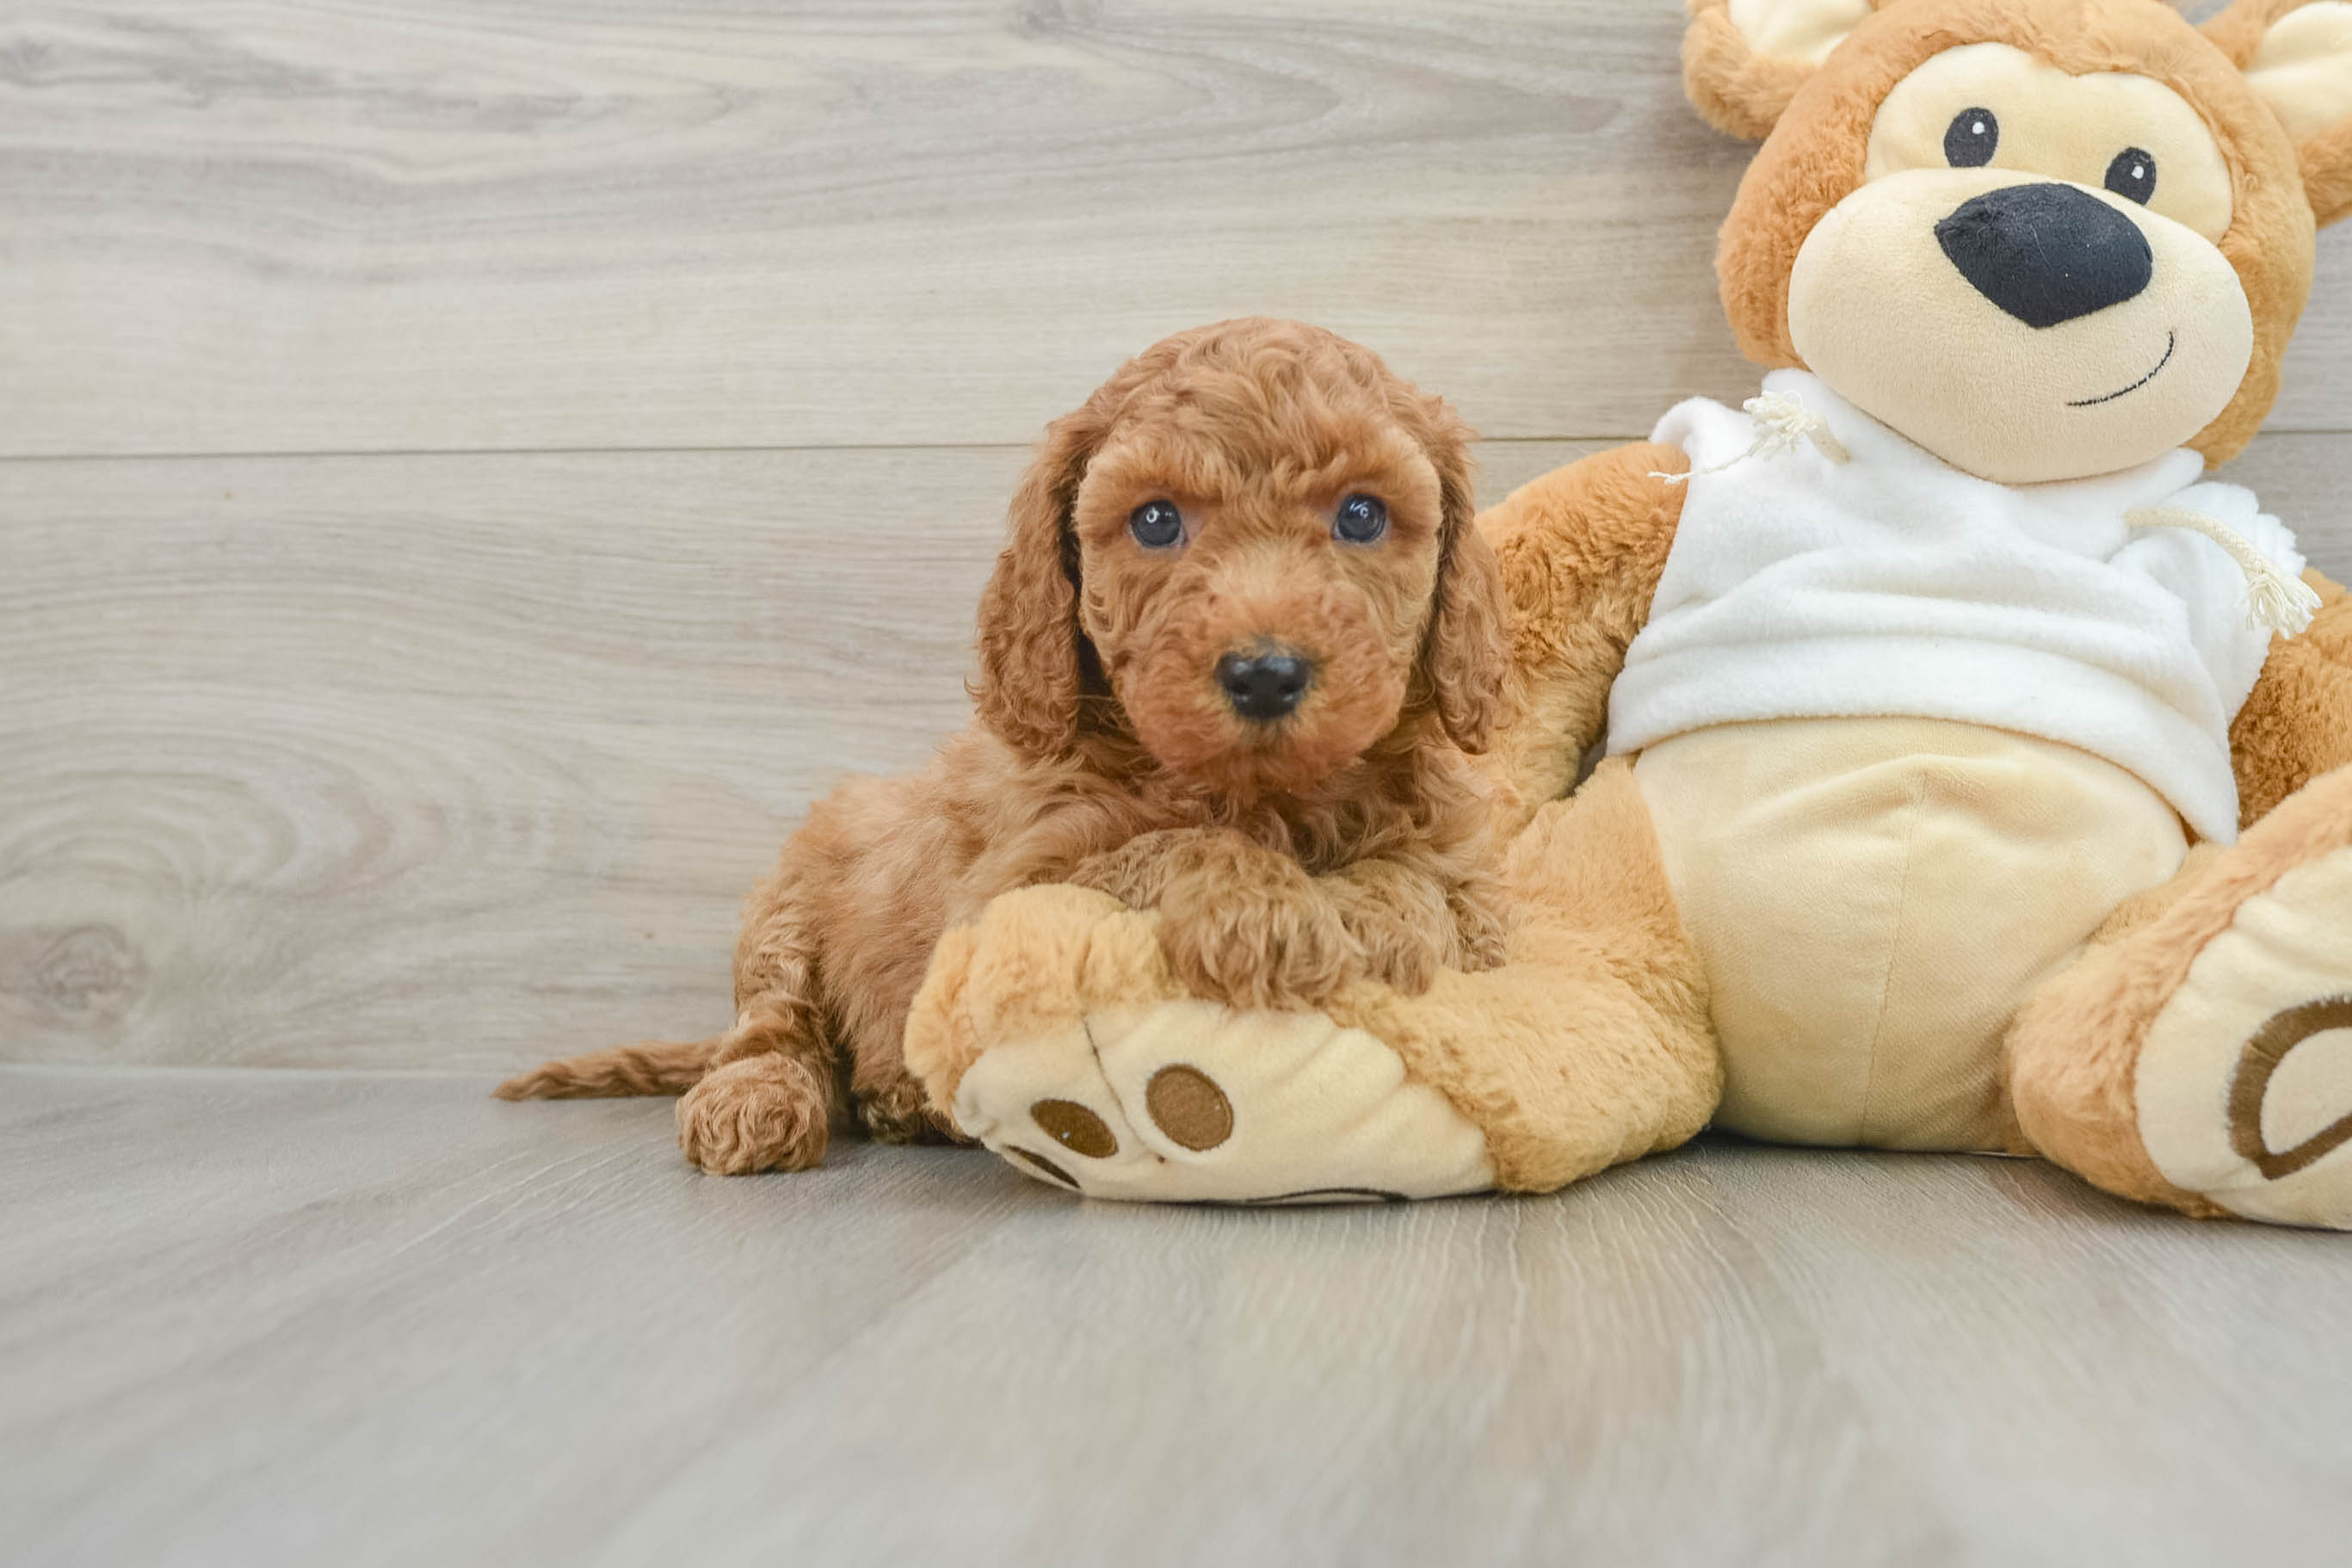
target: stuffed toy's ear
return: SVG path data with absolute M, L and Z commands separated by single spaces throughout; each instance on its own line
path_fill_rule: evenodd
M 2249 83 L 2277 115 L 2294 142 L 2302 176 L 2317 221 L 2324 226 L 2352 213 L 2352 0 L 2240 0 L 2205 25 L 2205 32 L 2245 71 Z
M 1692 17 L 1682 49 L 1685 94 L 1707 122 L 1730 135 L 1759 141 L 1769 133 L 1799 87 L 1874 8 L 1874 0 L 1690 0 Z
M 1108 424 L 1092 403 L 1054 423 L 1024 474 L 1009 510 L 1008 538 L 982 595 L 978 619 L 979 676 L 971 691 L 980 721 L 1007 744 L 1031 756 L 1054 757 L 1067 752 L 1076 737 L 1084 660 L 1091 664 L 1094 652 L 1077 626 L 1078 554 L 1069 519 L 1087 465 Z

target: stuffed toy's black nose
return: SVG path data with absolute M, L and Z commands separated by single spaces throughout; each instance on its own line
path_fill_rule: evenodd
M 2152 276 L 2152 250 L 2138 226 L 2124 214 L 2081 188 L 2051 182 L 2008 186 L 1970 199 L 1937 224 L 1935 234 L 1945 254 L 1975 289 L 2005 312 L 2036 329 L 2053 326 L 2132 299 L 2146 289 Z
M 1254 722 L 1272 722 L 1295 710 L 1313 679 L 1314 666 L 1310 660 L 1283 650 L 1245 655 L 1228 653 L 1218 660 L 1215 675 L 1236 715 Z

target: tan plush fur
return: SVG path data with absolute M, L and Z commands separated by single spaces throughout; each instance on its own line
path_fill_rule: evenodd
M 1496 834 L 1515 835 L 1543 804 L 1564 795 L 1574 782 L 1580 756 L 1598 741 L 1605 723 L 1608 694 L 1633 637 L 1644 622 L 1681 514 L 1685 491 L 1655 476 L 1686 471 L 1688 459 L 1673 447 L 1643 443 L 1599 453 L 1531 481 L 1481 515 L 1479 525 L 1495 548 L 1510 605 L 1513 681 L 1503 725 L 1487 762 L 1497 785 Z
M 2231 728 L 2232 762 L 2239 787 L 2242 826 L 2252 826 L 2318 775 L 2352 761 L 2352 595 L 2315 570 L 2304 574 L 2324 601 L 2309 630 L 2294 638 L 2275 638 L 2256 685 Z
M 1034 897 L 1050 895 L 1069 914 L 1060 921 L 1017 921 L 1013 900 L 993 900 L 975 921 L 944 933 L 910 1014 L 906 1038 L 907 1061 L 941 1110 L 952 1105 L 967 1068 L 994 1042 L 1034 1037 L 1102 1007 L 1180 1000 L 1189 994 L 1169 972 L 1164 946 L 1141 954 L 1128 945 L 1099 939 L 1101 925 L 1090 917 L 1097 903 L 1090 890 L 1051 888 Z M 1005 936 L 1017 925 L 1018 941 L 990 940 Z
M 2021 1123 L 2038 1151 L 2111 1192 L 2217 1218 L 2226 1212 L 2202 1196 L 2182 1191 L 2160 1176 L 2141 1144 L 2134 1097 L 2136 1060 L 2149 1026 L 2189 974 L 2190 964 L 2248 901 L 2270 889 L 2284 873 L 2352 843 L 2352 767 L 2341 767 L 2305 786 L 2262 819 L 2237 845 L 2200 854 L 2164 889 L 2110 925 L 2105 941 L 2041 989 L 2022 1011 L 2009 1037 L 2012 1094 Z
M 2259 50 L 2265 32 L 2282 17 L 2307 4 L 2310 0 L 2241 0 L 2218 13 L 2202 26 L 2201 31 L 2242 70 L 2252 65 Z
M 2325 226 L 2352 215 L 2352 118 L 2298 144 L 2298 158 L 2304 168 L 2307 190 L 2319 223 Z
M 2311 207 L 2322 227 L 2352 215 L 2352 112 L 2333 124 L 2297 142 L 2295 153 Z M 2241 68 L 2253 63 L 2269 26 L 2314 0 L 2240 0 L 2205 23 L 2201 30 Z
M 2294 868 L 2352 840 L 2352 595 L 2315 571 L 2305 574 L 2324 601 L 2311 629 L 2294 639 L 2276 639 L 2257 684 L 2231 729 L 2232 752 L 2247 836 L 2235 847 L 2199 846 L 2173 880 L 2116 911 L 2085 957 L 2042 989 L 2021 1013 L 2010 1038 L 2011 1089 L 2022 1127 L 2042 1152 L 2110 1191 L 2209 1218 L 2226 1215 L 2221 1206 L 2165 1181 L 2145 1152 L 2137 1127 L 2134 1068 L 2147 1030 L 2208 942 L 2229 926 L 2238 910 Z
M 737 1026 L 710 1041 L 637 1046 L 550 1064 L 500 1087 L 505 1098 L 678 1092 L 681 1146 L 704 1169 L 730 1173 L 816 1163 L 845 1087 L 870 1131 L 899 1140 L 941 1131 L 901 1056 L 908 1009 L 940 937 L 1005 890 L 1063 879 L 1159 906 L 1171 970 L 1198 993 L 1249 1005 L 1312 1005 L 1368 974 L 1415 992 L 1441 967 L 1477 969 L 1500 958 L 1503 937 L 1487 872 L 1486 786 L 1465 752 L 1485 746 L 1499 710 L 1506 666 L 1497 567 L 1472 522 L 1469 431 L 1444 404 L 1400 381 L 1370 351 L 1298 323 L 1244 320 L 1178 335 L 1140 354 L 1050 432 L 1012 503 L 1008 542 L 980 606 L 977 722 L 913 777 L 856 780 L 819 805 L 749 901 L 736 963 Z M 1296 711 L 1271 725 L 1243 721 L 1216 682 L 1219 656 L 1271 643 L 1312 658 L 1315 679 Z M 1334 539 L 1335 509 L 1358 493 L 1386 501 L 1388 534 L 1372 545 Z M 1147 550 L 1129 532 L 1131 514 L 1154 500 L 1177 505 L 1185 521 L 1181 546 Z
M 1385 987 L 1360 985 L 1340 994 L 1327 1009 L 1337 1022 L 1371 1033 L 1395 1048 L 1415 1078 L 1433 1086 L 1486 1133 L 1499 1187 L 1544 1192 L 1617 1163 L 1682 1144 L 1706 1125 L 1721 1093 L 1722 1070 L 1708 1016 L 1703 966 L 1681 929 L 1654 829 L 1628 763 L 1605 763 L 1572 798 L 1546 805 L 1514 843 L 1504 871 L 1514 916 L 1507 964 L 1482 974 L 1443 974 L 1424 997 L 1408 999 Z M 1573 1020 L 1574 1049 L 1561 1049 L 1562 1021 Z
M 1682 47 L 1685 89 L 1689 100 L 1709 124 L 1728 135 L 1759 142 L 1768 135 L 1815 68 L 1811 63 L 1757 53 L 1731 19 L 1728 0 L 1689 0 L 1690 21 Z

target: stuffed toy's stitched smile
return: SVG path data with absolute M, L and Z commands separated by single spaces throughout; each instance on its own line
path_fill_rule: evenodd
M 2069 403 L 2069 407 L 2085 407 L 2116 401 L 2147 384 L 2170 363 L 2178 344 L 2178 330 L 2168 330 L 2166 349 L 2155 366 L 2137 381 L 2116 392 Z

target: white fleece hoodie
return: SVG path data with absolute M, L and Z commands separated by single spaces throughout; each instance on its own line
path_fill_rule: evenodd
M 2192 510 L 2225 526 L 2292 576 L 2304 569 L 2291 533 L 2242 487 L 2202 481 L 2203 458 L 2185 448 L 2124 472 L 2082 480 L 2010 487 L 1967 476 L 1851 406 L 1809 373 L 1778 371 L 1764 386 L 1821 416 L 1852 458 L 1842 466 L 1813 447 L 1743 458 L 1758 432 L 1748 415 L 1707 400 L 1686 401 L 1664 416 L 1653 439 L 1679 447 L 1693 462 L 1685 510 L 1644 628 L 1633 644 L 1611 700 L 1609 750 L 1627 753 L 1708 725 L 1800 717 L 1907 716 L 1975 722 L 2071 744 L 2131 771 L 2159 793 L 2204 839 L 2234 842 L 2238 810 L 2227 731 L 2259 674 L 2272 634 L 2248 622 L 2245 575 L 2220 545 L 2185 528 L 2132 529 L 2124 514 L 2156 506 Z

